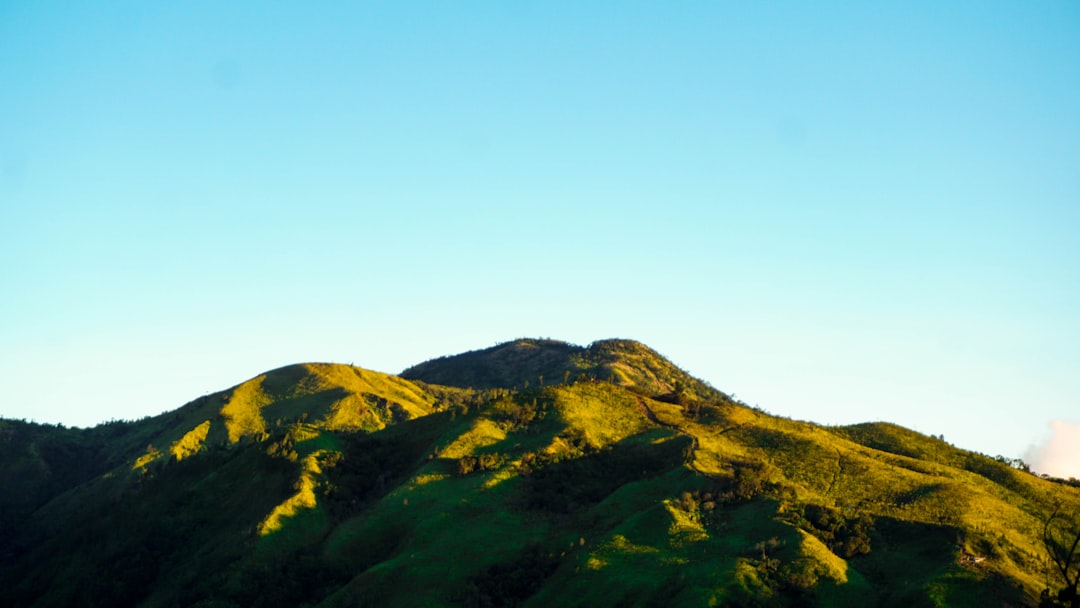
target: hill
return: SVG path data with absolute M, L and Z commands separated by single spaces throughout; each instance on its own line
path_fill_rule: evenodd
M 511 389 L 585 381 L 604 381 L 652 396 L 680 396 L 687 399 L 727 399 L 724 394 L 679 368 L 651 348 L 632 340 L 602 340 L 585 347 L 554 340 L 519 339 L 489 348 L 436 359 L 413 366 L 401 373 L 401 377 L 433 384 L 482 389 L 500 388 Z
M 280 368 L 157 417 L 82 430 L 0 421 L 0 533 L 0 606 L 648 606 L 1036 606 L 1048 585 L 1055 594 L 1065 584 L 1048 562 L 1043 530 L 1076 538 L 1080 489 L 1036 477 L 1002 462 L 887 423 L 828 427 L 776 417 L 738 403 L 635 341 L 607 340 L 584 347 L 548 340 L 520 340 L 427 362 L 393 376 L 341 364 L 307 364 Z

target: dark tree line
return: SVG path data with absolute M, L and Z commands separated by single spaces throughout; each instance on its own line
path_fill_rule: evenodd
M 1075 516 L 1070 517 L 1062 513 L 1058 506 L 1044 524 L 1043 541 L 1050 563 L 1047 586 L 1042 595 L 1041 608 L 1059 607 L 1080 608 L 1080 524 Z M 1054 586 L 1060 583 L 1060 587 L 1054 592 Z

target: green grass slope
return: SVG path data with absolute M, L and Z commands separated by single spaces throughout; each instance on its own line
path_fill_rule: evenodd
M 1050 513 L 1080 514 L 1080 492 L 894 425 L 879 423 L 831 428 L 775 417 L 733 401 L 636 342 L 607 340 L 584 348 L 548 341 L 520 341 L 412 367 L 406 379 L 341 365 L 311 364 L 281 368 L 153 419 L 83 431 L 7 422 L 0 427 L 0 473 L 23 497 L 0 502 L 12 519 L 0 548 L 0 605 L 17 606 L 764 606 L 1035 606 L 1048 583 L 1053 586 L 1040 536 Z M 82 459 L 96 463 L 64 471 Z

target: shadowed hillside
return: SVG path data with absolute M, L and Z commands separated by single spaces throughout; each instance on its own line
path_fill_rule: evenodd
M 312 364 L 283 367 L 155 418 L 82 430 L 0 421 L 0 478 L 11 490 L 0 501 L 4 539 L 0 545 L 0 605 L 17 606 L 783 606 L 1037 606 L 1044 588 L 1056 595 L 1066 583 L 1049 565 L 1044 536 L 1049 521 L 1056 539 L 1079 534 L 1080 491 L 894 425 L 876 423 L 833 428 L 775 417 L 733 401 L 637 342 L 611 339 L 583 347 L 547 340 L 518 340 L 487 349 L 425 362 L 397 377 L 343 365 Z

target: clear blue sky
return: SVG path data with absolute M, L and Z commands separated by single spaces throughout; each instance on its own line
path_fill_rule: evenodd
M 617 336 L 645 341 L 692 373 L 773 413 L 826 423 L 889 420 L 982 452 L 1018 456 L 1046 438 L 1051 420 L 1080 424 L 1080 4 L 1075 2 L 735 3 L 545 3 L 12 2 L 0 7 L 0 415 L 81 426 L 159 413 L 277 366 L 300 361 L 340 361 L 393 373 L 422 360 L 528 335 L 582 342 Z

